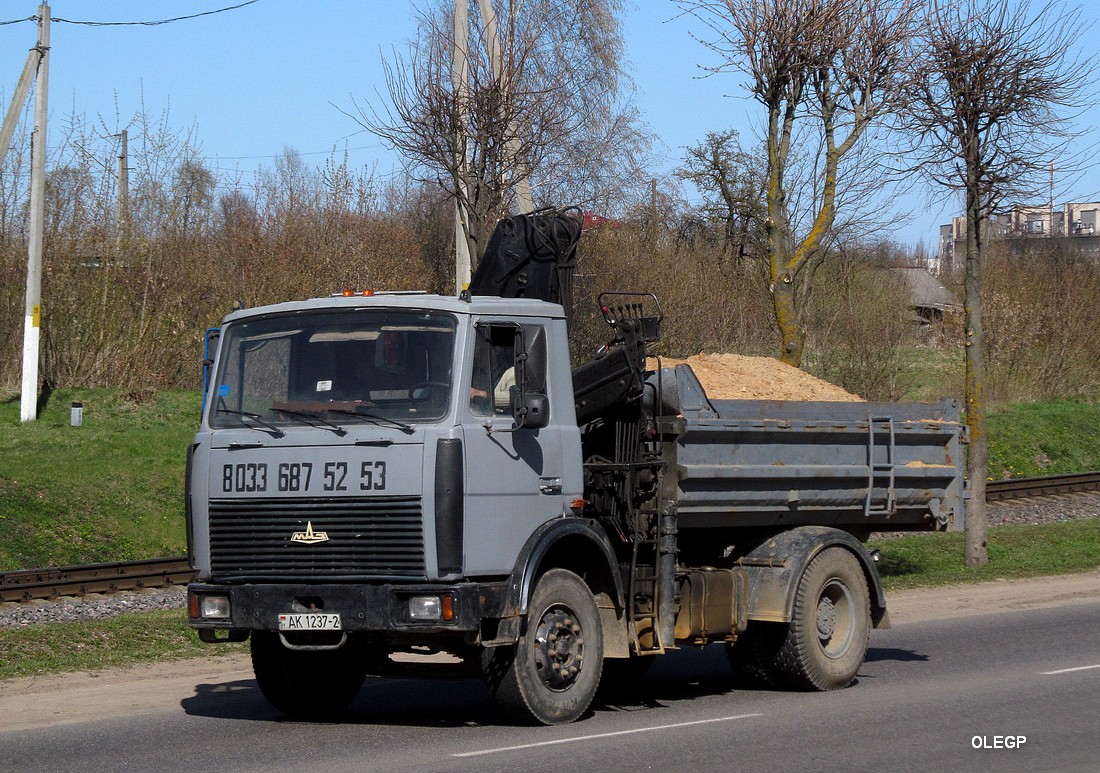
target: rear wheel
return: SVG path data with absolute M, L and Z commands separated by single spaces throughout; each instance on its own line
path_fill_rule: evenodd
M 293 717 L 312 719 L 331 717 L 341 711 L 356 697 L 364 682 L 367 663 L 360 650 L 351 642 L 336 650 L 303 651 L 287 649 L 282 643 L 277 632 L 255 631 L 251 637 L 251 656 L 254 672 L 261 691 L 274 708 Z
M 830 690 L 846 687 L 852 682 L 864 662 L 870 632 L 870 611 L 868 586 L 858 559 L 845 548 L 833 547 L 824 550 L 813 559 L 800 581 L 795 601 L 792 619 L 785 638 L 775 656 L 775 664 L 787 684 L 797 689 Z
M 520 712 L 536 722 L 548 725 L 563 724 L 574 721 L 588 708 L 596 693 L 602 670 L 602 631 L 597 608 L 592 593 L 578 575 L 564 569 L 552 569 L 540 578 L 532 595 L 523 633 L 516 645 L 486 649 L 483 662 L 486 681 L 495 700 L 503 706 Z

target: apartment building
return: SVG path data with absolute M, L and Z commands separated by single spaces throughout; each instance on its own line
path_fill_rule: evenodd
M 1007 212 L 992 216 L 987 224 L 986 239 L 1001 239 L 1024 240 L 1042 238 L 1072 239 L 1075 247 L 1089 253 L 1100 253 L 1100 202 L 1075 203 L 1064 203 L 1060 209 L 1047 205 L 1016 205 Z M 940 225 L 938 259 L 938 271 L 948 273 L 962 267 L 965 252 L 966 216 L 955 216 L 950 224 Z

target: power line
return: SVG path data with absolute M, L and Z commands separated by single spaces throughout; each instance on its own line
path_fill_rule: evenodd
M 109 22 L 65 19 L 58 17 L 51 17 L 51 22 L 90 26 L 155 26 L 212 15 L 234 10 L 259 2 L 259 0 L 248 0 L 235 5 L 205 12 L 158 20 L 118 22 Z M 0 21 L 0 26 L 26 22 L 37 22 L 37 16 L 4 21 Z
M 368 145 L 346 148 L 335 147 L 331 150 L 302 152 L 298 151 L 293 151 L 293 155 L 303 156 L 320 155 L 328 155 L 346 152 L 379 148 L 384 146 L 381 142 Z M 223 156 L 219 154 L 206 155 L 207 159 L 212 157 L 221 160 L 252 160 L 284 157 L 284 153 L 273 154 L 249 156 Z
M 259 0 L 248 0 L 235 5 L 205 12 L 158 20 L 115 22 L 92 21 L 86 20 L 75 20 L 58 17 L 51 17 L 51 22 L 88 26 L 157 26 L 221 13 L 234 10 L 259 2 Z M 4 21 L 0 21 L 0 26 L 8 25 L 26 22 L 37 22 L 37 16 Z

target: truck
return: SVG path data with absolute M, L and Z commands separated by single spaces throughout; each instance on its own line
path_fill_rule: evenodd
M 457 296 L 369 291 L 235 310 L 207 338 L 202 421 L 187 454 L 186 512 L 189 555 L 197 579 L 188 586 L 188 621 L 205 643 L 248 641 L 258 686 L 276 710 L 302 718 L 335 716 L 356 698 L 367 676 L 482 675 L 495 702 L 533 723 L 564 724 L 582 717 L 598 692 L 638 677 L 659 656 L 685 647 L 724 646 L 735 670 L 769 685 L 806 691 L 850 686 L 863 663 L 871 629 L 890 626 L 881 577 L 865 541 L 872 532 L 958 530 L 965 520 L 962 448 L 965 438 L 958 400 L 926 404 L 711 399 L 690 366 L 663 367 L 651 354 L 665 316 L 654 294 L 606 292 L 598 309 L 608 327 L 607 344 L 574 368 L 570 353 L 571 284 L 580 226 L 572 212 L 553 210 L 502 220 L 468 289 Z

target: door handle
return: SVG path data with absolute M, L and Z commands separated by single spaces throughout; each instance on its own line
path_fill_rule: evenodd
M 560 494 L 562 491 L 562 484 L 560 478 L 540 478 L 539 489 L 542 494 Z

